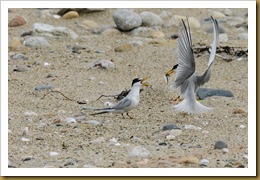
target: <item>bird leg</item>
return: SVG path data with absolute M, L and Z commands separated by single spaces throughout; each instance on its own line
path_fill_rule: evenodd
M 132 117 L 127 113 L 129 112 L 126 113 L 129 118 L 132 119 L 134 118 Z
M 123 119 L 125 119 L 123 112 L 121 115 L 122 115 Z

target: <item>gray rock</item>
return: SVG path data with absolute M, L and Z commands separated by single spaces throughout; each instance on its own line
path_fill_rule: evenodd
M 142 25 L 145 26 L 161 26 L 163 23 L 163 19 L 162 21 L 161 17 L 156 14 L 155 14 L 151 12 L 145 11 L 140 14 L 142 21 Z
M 134 29 L 131 31 L 131 34 L 136 36 L 137 35 L 141 35 L 139 34 L 150 32 L 156 30 L 158 30 L 158 28 L 154 27 L 138 27 Z
M 225 142 L 221 141 L 217 141 L 214 146 L 214 149 L 221 149 L 229 147 L 228 146 Z
M 20 65 L 16 66 L 16 68 L 12 71 L 20 72 L 24 72 L 28 70 L 28 67 L 24 65 Z
M 15 54 L 11 57 L 15 60 L 20 60 L 20 59 L 24 60 L 28 60 L 30 59 L 23 54 Z
M 22 43 L 26 46 L 31 47 L 46 47 L 50 46 L 48 42 L 45 38 L 36 36 L 34 37 L 29 37 Z
M 35 90 L 42 90 L 53 89 L 53 86 L 49 84 L 39 84 L 41 85 L 37 85 L 35 88 Z
M 228 90 L 223 90 L 213 89 L 203 88 L 199 88 L 197 92 L 197 94 L 199 98 L 200 99 L 202 100 L 206 98 L 206 97 L 215 96 L 233 97 L 234 96 L 232 92 Z
M 134 147 L 131 151 L 130 150 L 129 157 L 148 157 L 150 153 L 149 152 L 149 151 L 145 149 L 146 148 L 139 146 Z
M 76 39 L 78 38 L 78 35 L 73 31 L 72 30 L 65 27 L 56 27 L 48 24 L 40 23 L 35 23 L 33 26 L 33 35 L 39 36 L 54 37 L 69 37 L 75 40 Z
M 238 36 L 238 38 L 244 40 L 248 40 L 248 33 L 239 33 Z
M 209 162 L 210 161 L 206 159 L 202 159 L 200 162 L 200 166 L 208 166 Z
M 168 124 L 163 126 L 162 131 L 170 130 L 175 129 L 181 129 L 179 127 L 174 124 Z
M 27 156 L 23 158 L 22 161 L 29 161 L 33 159 L 32 156 Z
M 115 23 L 117 26 L 119 30 L 126 31 L 134 29 L 134 28 L 138 27 L 142 24 L 142 20 L 140 16 L 137 14 L 131 11 L 123 9 L 124 10 L 118 10 L 113 14 L 113 18 Z

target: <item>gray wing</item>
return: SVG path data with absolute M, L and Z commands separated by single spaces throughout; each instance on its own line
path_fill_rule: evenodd
M 217 48 L 219 40 L 219 31 L 218 24 L 217 20 L 212 17 L 211 16 L 212 23 L 213 21 L 214 37 L 214 41 L 213 39 L 212 47 L 209 60 L 208 63 L 208 67 L 204 74 L 201 76 L 197 76 L 197 85 L 200 86 L 204 84 L 209 81 L 211 74 L 211 65 L 213 64 Z
M 193 52 L 192 48 L 192 44 L 189 26 L 189 22 L 188 25 L 188 30 L 183 20 L 182 21 L 183 27 L 183 31 L 181 32 L 180 37 L 178 40 L 179 49 L 178 54 L 179 52 L 179 60 L 178 67 L 177 67 L 175 79 L 173 83 L 173 87 L 177 89 L 181 88 L 181 87 L 185 81 L 186 80 L 195 72 L 195 64 Z
M 126 98 L 122 99 L 122 100 L 117 103 L 119 104 L 117 104 L 113 107 L 112 108 L 116 110 L 124 109 L 125 108 L 131 105 L 132 101 L 128 98 Z

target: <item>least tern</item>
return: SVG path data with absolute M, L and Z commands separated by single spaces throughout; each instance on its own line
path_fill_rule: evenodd
M 90 115 L 95 115 L 100 114 L 112 112 L 119 113 L 121 113 L 124 119 L 124 115 L 123 115 L 126 111 L 127 116 L 131 119 L 133 118 L 128 114 L 129 111 L 137 107 L 139 103 L 140 99 L 139 94 L 141 89 L 144 84 L 144 86 L 148 86 L 150 85 L 144 82 L 148 77 L 144 78 L 137 78 L 133 79 L 131 89 L 127 96 L 118 102 L 118 103 L 111 107 L 106 108 L 92 109 L 95 111 L 101 111 L 96 113 L 94 113 Z
M 196 100 L 195 94 L 199 87 L 203 85 L 210 80 L 211 72 L 211 67 L 213 63 L 217 48 L 219 39 L 219 31 L 218 24 L 217 20 L 211 17 L 213 24 L 214 34 L 214 38 L 210 55 L 207 69 L 204 74 L 200 76 L 196 75 L 195 70 L 195 64 L 192 46 L 192 42 L 191 37 L 189 24 L 187 18 L 187 22 L 188 28 L 182 19 L 183 30 L 180 34 L 178 41 L 179 49 L 178 51 L 179 55 L 179 64 L 172 66 L 174 67 L 165 74 L 166 78 L 175 71 L 176 73 L 175 78 L 172 84 L 172 88 L 179 90 L 183 101 L 178 104 L 174 106 L 174 109 L 188 113 L 193 113 L 194 114 L 206 112 L 212 109 L 205 106 L 200 103 Z

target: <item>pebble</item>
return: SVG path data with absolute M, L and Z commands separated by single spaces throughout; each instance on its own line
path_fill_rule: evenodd
M 123 9 L 122 10 L 118 10 L 113 14 L 113 18 L 115 23 L 119 30 L 126 31 L 131 30 L 137 27 L 141 26 L 142 22 L 142 21 L 141 17 L 137 14 L 129 10 Z
M 82 23 L 86 28 L 92 30 L 98 28 L 98 25 L 95 21 L 91 20 L 84 20 Z
M 196 93 L 197 93 L 197 94 L 199 98 L 200 99 L 202 100 L 206 98 L 206 97 L 215 96 L 233 97 L 234 96 L 232 92 L 228 90 L 211 89 L 207 88 L 199 88 Z
M 79 13 L 80 14 L 87 13 L 98 12 L 103 11 L 106 9 L 104 8 L 61 8 L 58 12 L 57 14 L 61 16 L 70 11 L 75 11 Z
M 47 10 L 41 10 L 40 12 L 40 16 L 41 18 L 45 18 L 52 17 L 52 15 L 51 11 L 46 9 Z
M 37 113 L 36 113 L 32 111 L 28 111 L 24 112 L 24 115 L 27 116 L 37 116 Z
M 147 32 L 149 32 L 153 31 L 158 30 L 157 28 L 153 27 L 138 27 L 134 29 L 131 31 L 132 36 L 133 35 L 136 36 L 141 34 L 145 34 L 146 36 Z
M 149 37 L 152 38 L 164 38 L 165 36 L 165 34 L 160 31 L 153 31 L 151 32 Z
M 65 121 L 67 123 L 76 123 L 76 119 L 72 117 L 68 117 L 70 118 L 66 118 Z
M 118 46 L 114 49 L 116 53 L 117 52 L 125 52 L 133 50 L 133 45 L 130 43 L 126 43 Z
M 114 35 L 120 35 L 121 33 L 118 29 L 112 28 L 108 29 L 107 29 L 102 32 L 101 35 L 107 36 Z
M 224 9 L 224 14 L 227 16 L 231 16 L 233 13 L 231 9 L 227 8 Z
M 228 42 L 228 35 L 225 33 L 221 34 L 219 34 L 219 42 Z
M 174 135 L 170 135 L 172 134 L 168 135 L 165 137 L 166 141 L 169 140 L 170 141 L 175 139 L 177 137 Z
M 238 36 L 239 39 L 244 40 L 248 40 L 248 33 L 239 33 Z
M 162 131 L 170 130 L 175 129 L 182 129 L 180 128 L 174 124 L 167 124 L 163 126 Z
M 220 149 L 227 148 L 228 147 L 226 143 L 222 141 L 217 141 L 214 146 L 214 149 Z
M 162 19 L 167 18 L 170 16 L 172 16 L 172 12 L 165 10 L 163 10 L 159 15 Z
M 29 130 L 28 127 L 25 127 L 22 132 L 22 136 L 28 135 Z
M 39 84 L 41 85 L 37 85 L 35 88 L 35 90 L 46 90 L 53 89 L 53 86 L 50 84 Z
M 13 163 L 13 162 L 8 159 L 8 168 L 16 168 L 16 167 Z
M 223 18 L 227 17 L 225 15 L 225 14 L 222 13 L 218 11 L 213 11 L 211 14 L 212 17 L 216 19 Z
M 148 153 L 150 152 L 143 147 L 141 146 L 137 146 L 133 148 L 132 149 L 129 153 L 129 157 L 144 157 L 142 158 L 147 157 L 148 157 L 150 153 Z
M 56 14 L 52 16 L 56 19 L 60 19 L 61 17 L 62 16 Z
M 12 59 L 16 60 L 20 60 L 20 59 L 24 60 L 28 60 L 30 59 L 23 54 L 14 54 L 12 57 Z
M 184 128 L 185 129 L 199 130 L 201 130 L 201 127 L 197 127 L 193 125 L 185 125 Z
M 56 156 L 60 154 L 57 152 L 50 152 L 49 155 L 52 156 Z
M 226 148 L 223 148 L 221 149 L 223 153 L 228 153 L 230 151 Z
M 10 42 L 9 47 L 9 48 L 13 50 L 17 50 L 18 48 L 22 47 L 22 44 L 19 38 L 15 37 L 13 37 Z
M 12 71 L 20 72 L 24 72 L 28 70 L 28 67 L 25 65 L 20 65 L 16 66 L 16 68 Z
M 135 47 L 139 47 L 143 45 L 144 44 L 143 41 L 139 40 L 135 40 L 128 42 L 133 45 Z
M 168 27 L 174 26 L 179 27 L 181 24 L 181 20 L 185 20 L 183 21 L 186 22 L 186 17 L 178 15 L 175 15 L 163 26 Z M 192 28 L 200 28 L 201 26 L 200 22 L 194 17 L 188 17 L 189 25 Z
M 118 141 L 114 138 L 111 139 L 107 142 L 109 142 L 109 146 L 120 146 L 121 144 L 117 142 Z
M 85 124 L 90 124 L 95 126 L 99 125 L 103 124 L 102 123 L 96 120 L 86 120 L 88 121 L 83 121 L 80 123 Z
M 39 36 L 54 37 L 69 37 L 75 40 L 76 38 L 77 40 L 78 36 L 75 32 L 68 28 L 64 27 L 56 27 L 48 24 L 40 23 L 37 23 L 33 24 L 33 35 Z
M 46 47 L 50 46 L 50 45 L 47 40 L 43 37 L 40 37 L 36 36 L 34 37 L 29 37 L 22 43 L 26 46 L 31 47 Z
M 180 36 L 178 34 L 174 34 L 172 35 L 171 36 L 172 39 L 176 39 Z
M 27 156 L 23 158 L 22 157 L 22 161 L 29 161 L 33 159 L 32 156 Z
M 62 19 L 66 19 L 79 18 L 79 15 L 77 11 L 70 11 L 66 13 L 62 16 Z
M 29 142 L 30 140 L 30 139 L 22 137 L 21 140 L 21 141 L 25 142 Z
M 113 69 L 115 68 L 115 64 L 111 61 L 107 60 L 98 60 L 94 62 L 88 64 L 88 67 L 91 68 L 97 67 L 105 69 Z
M 20 16 L 17 16 L 14 18 L 10 21 L 9 21 L 8 25 L 9 27 L 13 27 L 20 26 L 26 24 L 26 19 L 24 17 Z
M 206 159 L 202 159 L 199 164 L 202 166 L 208 166 L 209 162 L 210 161 Z
M 199 159 L 197 157 L 193 156 L 183 156 L 185 157 L 181 157 L 179 161 L 180 164 L 199 164 Z
M 189 25 L 191 28 L 200 28 L 201 26 L 200 22 L 194 17 L 188 17 Z
M 235 114 L 245 114 L 246 112 L 246 111 L 240 108 L 235 108 L 232 113 Z
M 243 129 L 244 127 L 245 129 L 245 125 L 239 125 L 239 128 Z
M 163 19 L 162 21 L 161 17 L 154 13 L 146 11 L 145 11 L 140 14 L 142 21 L 142 25 L 145 26 L 150 26 L 148 27 L 157 26 L 161 26 L 163 23 Z

